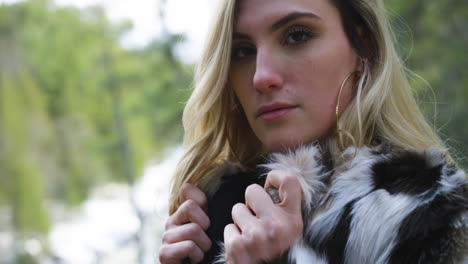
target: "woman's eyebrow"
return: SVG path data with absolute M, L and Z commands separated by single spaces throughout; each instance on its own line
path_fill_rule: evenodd
M 273 32 L 277 30 L 290 22 L 303 17 L 307 17 L 320 20 L 322 18 L 317 15 L 313 13 L 307 12 L 293 12 L 289 14 L 280 19 L 272 25 L 270 30 Z M 233 35 L 233 39 L 249 40 L 250 36 L 246 34 L 242 33 L 234 32 Z
M 305 12 L 294 12 L 287 15 L 276 22 L 271 26 L 271 31 L 275 31 L 292 21 L 303 17 L 309 17 L 315 19 L 321 19 L 320 17 L 313 13 Z

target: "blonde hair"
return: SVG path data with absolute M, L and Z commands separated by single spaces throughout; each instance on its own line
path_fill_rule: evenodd
M 329 0 L 339 9 L 348 38 L 358 54 L 365 61 L 362 74 L 357 83 L 355 95 L 341 115 L 339 122 L 340 128 L 348 132 L 352 137 L 343 137 L 341 142 L 344 147 L 352 146 L 354 140 L 357 147 L 373 144 L 375 138 L 408 149 L 423 149 L 431 147 L 445 148 L 443 143 L 422 115 L 412 94 L 403 65 L 395 49 L 394 36 L 386 16 L 382 0 L 357 0 L 351 1 Z M 228 83 L 228 75 L 231 53 L 231 45 L 236 5 L 235 0 L 223 0 L 218 7 L 209 38 L 195 74 L 195 88 L 184 110 L 183 123 L 185 131 L 184 142 L 185 152 L 176 169 L 170 197 L 170 211 L 171 215 L 177 209 L 179 191 L 183 183 L 187 182 L 198 185 L 202 182 L 209 182 L 222 175 L 217 175 L 215 168 L 225 161 L 237 162 L 248 167 L 254 165 L 256 160 L 264 153 L 261 143 L 256 137 L 248 124 Z M 355 13 L 354 17 L 358 17 L 357 25 L 347 26 L 350 15 L 348 9 Z M 361 33 L 357 36 L 357 26 Z

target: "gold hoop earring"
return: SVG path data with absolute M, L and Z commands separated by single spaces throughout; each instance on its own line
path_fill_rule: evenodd
M 340 103 L 342 94 L 344 87 L 351 76 L 355 75 L 360 73 L 360 71 L 353 71 L 346 76 L 341 85 L 339 91 L 335 110 L 336 118 L 336 133 L 338 134 L 338 138 L 339 144 L 340 149 L 344 150 L 344 145 L 342 136 L 343 134 L 349 138 L 351 139 L 353 145 L 356 146 L 356 143 L 354 137 L 347 131 L 340 128 L 339 120 L 340 116 Z
M 336 115 L 337 127 L 338 125 L 338 120 L 340 115 L 339 110 L 341 97 L 343 89 L 346 83 L 349 79 L 350 77 L 356 73 L 358 73 L 358 71 L 354 71 L 350 73 L 345 77 L 345 78 L 342 83 L 340 87 L 337 100 L 336 107 L 335 112 L 336 110 Z

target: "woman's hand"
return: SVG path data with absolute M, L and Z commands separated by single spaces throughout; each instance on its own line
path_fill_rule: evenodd
M 274 260 L 284 254 L 294 242 L 298 239 L 302 232 L 303 228 L 303 224 L 301 212 L 301 206 L 302 192 L 297 176 L 283 171 L 271 171 L 267 177 L 266 183 L 264 188 L 255 184 L 248 187 L 245 194 L 246 204 L 239 203 L 234 206 L 232 212 L 234 224 L 227 225 L 224 231 L 224 239 L 228 263 L 240 263 L 244 264 L 257 263 Z M 278 189 L 281 202 L 275 205 L 265 190 L 271 187 Z
M 211 241 L 205 233 L 210 224 L 209 218 L 206 213 L 207 207 L 207 199 L 205 194 L 199 189 L 193 185 L 187 183 L 182 186 L 179 198 L 181 204 L 175 213 L 171 215 L 166 223 L 165 231 L 163 235 L 163 244 L 160 249 L 159 258 L 161 264 L 181 263 L 186 258 L 190 259 L 190 263 L 200 263 L 203 259 L 204 253 L 208 251 L 211 246 Z

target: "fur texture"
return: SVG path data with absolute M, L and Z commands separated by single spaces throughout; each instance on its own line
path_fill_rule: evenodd
M 303 206 L 304 228 L 302 238 L 289 249 L 289 263 L 463 263 L 468 259 L 468 184 L 466 175 L 463 171 L 448 164 L 444 157 L 443 151 L 429 150 L 419 152 L 393 149 L 385 146 L 358 149 L 350 148 L 333 161 L 333 170 L 324 165 L 326 161 L 317 147 L 312 145 L 302 147 L 293 152 L 285 154 L 274 154 L 268 163 L 262 166 L 268 170 L 284 170 L 298 174 L 303 192 Z

